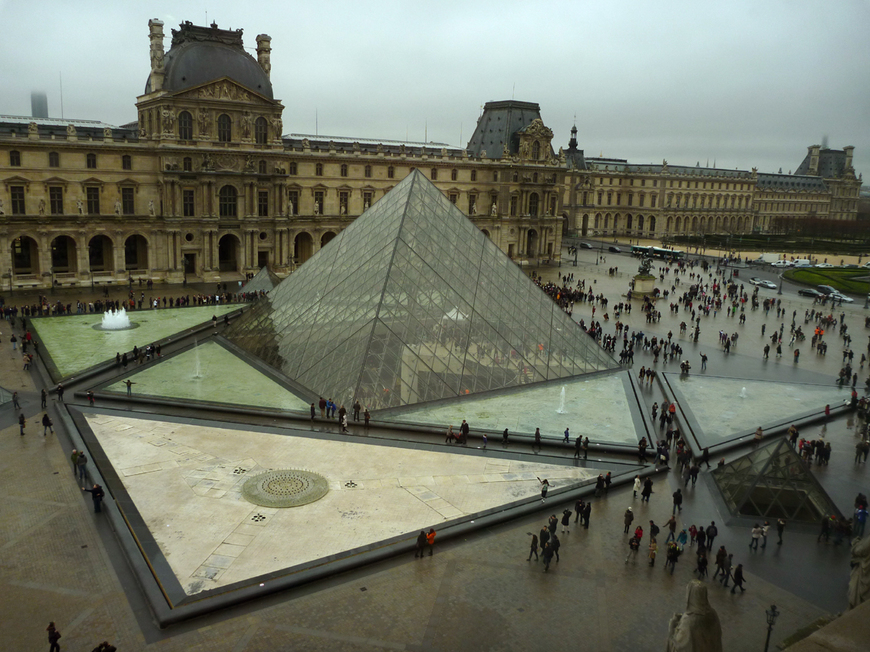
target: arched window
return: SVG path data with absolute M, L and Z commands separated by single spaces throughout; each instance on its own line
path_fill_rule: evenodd
M 366 178 L 371 178 L 372 176 L 372 169 L 371 165 L 366 165 L 365 167 L 364 174 Z
M 531 156 L 532 160 L 538 160 L 540 157 L 540 144 L 538 141 L 534 141 L 532 145 Z
M 394 178 L 394 168 L 393 166 L 389 166 L 387 170 L 387 177 L 391 179 Z
M 458 178 L 458 172 L 456 169 L 452 169 L 451 172 L 451 179 L 452 181 L 456 181 Z
M 267 162 L 264 160 L 260 160 L 258 166 L 258 170 L 259 174 L 267 174 Z
M 431 179 L 433 180 L 437 180 L 438 176 L 438 171 L 436 168 L 432 168 L 430 174 Z
M 192 158 L 190 157 L 184 157 L 183 162 L 183 171 L 187 172 L 191 172 L 192 170 Z
M 178 117 L 178 136 L 180 140 L 193 140 L 193 122 L 192 115 L 187 111 L 182 111 Z
M 132 170 L 132 157 L 129 155 L 122 155 L 122 169 L 127 170 Z
M 90 169 L 96 169 L 97 163 L 96 154 L 92 153 L 88 153 L 86 156 L 86 167 Z
M 10 166 L 16 167 L 21 166 L 21 159 L 20 152 L 16 150 L 12 150 L 10 153 Z
M 342 164 L 340 168 L 340 173 L 341 177 L 347 177 L 348 175 L 348 168 L 347 164 Z
M 219 192 L 219 211 L 220 217 L 237 217 L 237 192 L 235 187 L 231 185 L 224 185 Z
M 218 118 L 217 122 L 218 132 L 218 140 L 221 142 L 231 142 L 232 138 L 232 120 L 227 114 L 221 114 Z
M 255 122 L 255 140 L 256 144 L 267 144 L 267 120 L 263 117 L 258 117 Z

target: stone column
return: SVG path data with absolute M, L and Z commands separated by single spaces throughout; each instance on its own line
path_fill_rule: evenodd
M 150 82 L 151 92 L 161 91 L 164 75 L 164 47 L 163 42 L 164 38 L 163 27 L 164 23 L 157 19 L 151 19 L 148 24 L 149 26 L 150 50 L 151 67 Z
M 265 73 L 267 77 L 269 77 L 271 68 L 270 60 L 271 46 L 271 37 L 265 34 L 261 34 L 256 36 L 257 48 L 257 59 L 259 64 Z

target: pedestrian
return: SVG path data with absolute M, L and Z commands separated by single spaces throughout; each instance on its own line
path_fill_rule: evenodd
M 316 414 L 316 409 L 315 404 L 313 401 L 310 406 L 310 415 L 311 421 L 314 421 Z
M 697 531 L 697 527 L 692 523 L 688 529 L 689 537 L 689 543 L 690 547 L 694 546 L 696 539 Z
M 655 563 L 655 559 L 656 555 L 657 547 L 656 539 L 652 536 L 648 548 L 648 554 L 649 566 L 653 567 Z
M 589 528 L 589 521 L 591 513 L 591 501 L 585 504 L 584 509 L 583 516 L 585 530 Z
M 547 495 L 547 493 L 551 485 L 547 479 L 542 480 L 538 477 L 539 482 L 541 485 L 541 502 L 545 502 Z
M 834 517 L 833 516 L 823 515 L 821 522 L 821 530 L 819 535 L 816 542 L 819 542 L 824 536 L 825 542 L 829 541 L 830 536 L 831 522 Z
M 641 525 L 638 525 L 635 530 L 634 534 L 635 538 L 637 538 L 639 542 L 640 541 L 642 540 L 644 531 Z
M 532 537 L 529 556 L 527 560 L 530 562 L 532 555 L 534 555 L 537 563 L 538 559 L 538 537 L 532 533 Z
M 415 558 L 423 559 L 423 554 L 427 546 L 427 537 L 425 531 L 421 530 L 416 540 L 415 549 Z
M 367 428 L 369 427 L 370 417 L 371 416 L 369 411 L 366 406 L 363 413 L 364 423 L 364 427 Z
M 584 502 L 582 498 L 578 498 L 575 502 L 574 508 L 575 516 L 575 524 L 577 524 L 579 519 L 582 515 L 582 512 L 584 508 Z
M 648 477 L 644 482 L 643 489 L 641 493 L 642 497 L 642 502 L 649 502 L 649 499 L 652 492 L 653 481 Z
M 80 482 L 84 483 L 86 478 L 86 466 L 88 460 L 84 452 L 85 451 L 80 451 L 75 461 L 78 477 Z
M 86 396 L 88 400 L 91 407 L 93 407 L 95 402 L 95 397 L 94 392 L 93 390 L 89 390 L 86 392 Z
M 720 580 L 724 587 L 728 588 L 728 581 L 731 577 L 731 572 L 733 565 L 733 554 L 729 553 L 726 558 L 723 564 L 723 572 L 722 579 Z
M 62 384 L 58 383 L 56 390 L 57 397 L 57 401 L 59 402 L 63 402 L 63 398 L 64 388 Z
M 679 510 L 681 513 L 682 509 L 682 505 L 683 497 L 681 491 L 682 490 L 678 488 L 673 494 L 673 509 L 672 514 L 674 514 Z
M 502 434 L 502 443 L 505 448 L 509 443 L 509 432 L 508 428 L 505 428 Z
M 596 484 L 594 494 L 596 498 L 600 497 L 604 489 L 605 485 L 604 476 L 601 474 L 599 474 L 596 480 Z
M 697 563 L 695 571 L 698 575 L 698 580 L 703 579 L 707 577 L 708 561 L 705 548 L 698 549 L 697 558 Z
M 859 505 L 856 509 L 853 520 L 854 525 L 853 532 L 857 538 L 862 538 L 864 531 L 868 515 L 868 511 L 865 506 Z
M 750 549 L 755 549 L 757 550 L 760 539 L 762 535 L 762 529 L 757 522 L 751 530 L 751 540 L 749 546 Z
M 53 435 L 53 423 L 46 411 L 42 418 L 42 424 L 44 427 L 44 436 L 46 436 L 50 430 Z
M 676 534 L 676 519 L 673 514 L 666 523 L 669 531 L 668 535 L 666 539 L 666 543 L 675 540 Z
M 60 647 L 58 642 L 61 637 L 60 632 L 56 628 L 54 622 L 50 622 L 47 628 L 48 636 L 48 640 L 50 644 L 50 648 L 49 652 L 60 652 Z
M 570 518 L 573 512 L 567 508 L 563 512 L 561 521 L 563 533 L 570 533 Z
M 577 436 L 575 443 L 574 452 L 574 456 L 573 454 L 574 459 L 579 459 L 582 448 L 582 437 Z
M 641 490 L 641 483 L 640 476 L 636 475 L 634 480 L 633 489 L 633 495 L 636 499 L 637 496 L 637 492 Z
M 26 418 L 23 412 L 19 414 L 18 420 L 20 428 L 20 435 L 23 436 L 25 435 Z
M 701 526 L 697 528 L 696 540 L 699 549 L 706 549 L 706 533 L 704 528 Z
M 745 591 L 743 584 L 744 583 L 743 568 L 742 564 L 738 564 L 736 568 L 733 572 L 733 577 L 734 585 L 732 589 L 731 593 L 735 593 L 735 589 L 739 587 L 741 589 L 741 593 Z
M 671 575 L 673 575 L 675 568 L 676 563 L 681 552 L 678 546 L 673 542 L 668 544 L 666 552 L 666 562 L 665 569 L 667 570 L 669 565 L 671 570 Z
M 536 427 L 534 435 L 534 438 L 533 451 L 535 447 L 537 447 L 539 451 L 541 447 L 541 436 L 540 429 Z
M 325 418 L 326 415 L 325 412 L 327 405 L 327 400 L 320 396 L 319 401 L 319 407 L 321 415 L 321 418 Z
M 137 383 L 132 382 L 131 380 L 127 379 L 124 383 L 126 386 L 126 392 L 128 397 L 132 397 L 132 385 Z
M 434 541 L 436 536 L 436 532 L 431 527 L 426 535 L 430 558 L 433 554 L 434 546 Z
M 658 535 L 660 531 L 660 528 L 651 520 L 649 521 L 650 531 L 650 536 L 653 538 L 657 538 Z
M 482 433 L 482 449 L 486 449 L 488 441 L 488 437 L 487 437 L 486 433 Z
M 707 549 L 712 550 L 714 540 L 718 534 L 718 530 L 715 524 L 715 521 L 711 521 L 711 523 L 706 529 Z
M 553 556 L 553 550 L 549 544 L 547 543 L 543 545 L 542 551 L 542 555 L 544 564 L 544 570 L 546 573 L 549 569 L 549 566 L 552 560 Z
M 724 576 L 724 566 L 728 555 L 725 546 L 720 546 L 716 554 L 715 561 L 716 567 L 716 571 L 714 574 L 713 579 L 716 579 L 721 572 Z
M 47 405 L 47 392 L 45 388 L 42 388 L 41 393 L 41 409 L 46 409 Z
M 569 429 L 567 426 L 566 429 L 564 433 L 564 443 L 570 443 L 570 436 Z
M 348 434 L 348 420 L 346 412 L 345 414 L 341 415 L 340 419 L 341 431 L 344 434 Z
M 786 521 L 782 518 L 777 519 L 778 546 L 783 544 L 782 538 L 785 526 L 786 526 Z
M 543 550 L 545 545 L 547 544 L 550 538 L 550 533 L 546 524 L 541 529 L 539 534 L 539 538 L 541 549 Z
M 353 420 L 356 422 L 360 421 L 361 405 L 358 399 L 356 399 L 352 407 L 353 409 Z
M 687 543 L 688 537 L 686 529 L 682 529 L 678 535 L 677 534 L 676 543 L 683 549 Z
M 469 424 L 463 419 L 462 423 L 460 426 L 460 437 L 461 441 L 459 442 L 463 445 L 466 445 L 470 430 Z
M 628 533 L 631 525 L 634 519 L 634 515 L 631 507 L 628 507 L 624 514 L 624 533 Z
M 588 451 L 590 443 L 589 438 L 588 436 L 584 438 L 583 447 L 583 456 L 584 460 L 588 459 Z M 865 455 L 865 462 L 866 460 L 866 453 Z
M 559 539 L 554 532 L 549 543 L 551 547 L 557 563 L 560 561 L 559 555 L 559 551 L 561 544 Z
M 101 512 L 101 503 L 104 496 L 104 492 L 102 488 L 99 484 L 94 484 L 92 489 L 88 489 L 83 487 L 82 490 L 91 493 L 94 507 L 94 512 L 97 513 Z
M 761 531 L 762 543 L 760 547 L 763 549 L 766 548 L 767 538 L 770 527 L 769 522 L 766 520 L 762 526 Z
M 549 517 L 548 522 L 548 529 L 552 538 L 555 534 L 559 522 L 557 517 L 554 514 Z
M 449 424 L 445 434 L 445 443 L 453 443 L 455 436 L 453 431 L 452 424 L 450 426 Z
M 640 545 L 640 539 L 636 537 L 632 537 L 629 542 L 629 552 L 626 558 L 625 563 L 627 564 L 630 557 L 634 554 L 635 560 L 636 560 Z
M 21 405 L 20 405 L 17 391 L 15 391 L 12 396 L 13 404 L 13 406 L 15 410 L 19 410 L 21 409 Z

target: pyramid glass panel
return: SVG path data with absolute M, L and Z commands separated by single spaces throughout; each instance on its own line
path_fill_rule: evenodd
M 779 518 L 802 521 L 817 521 L 825 515 L 840 513 L 806 464 L 802 461 L 786 439 L 781 439 L 756 450 L 712 472 L 713 477 L 733 515 L 754 516 L 770 519 Z
M 228 329 L 228 338 L 316 393 L 345 403 L 360 397 L 372 409 L 401 406 L 617 368 L 617 362 L 591 339 L 420 172 L 413 172 Z

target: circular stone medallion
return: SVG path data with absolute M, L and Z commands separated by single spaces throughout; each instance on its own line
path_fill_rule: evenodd
M 280 508 L 301 506 L 318 500 L 329 492 L 327 479 L 320 475 L 309 471 L 289 469 L 291 470 L 278 470 L 262 473 L 249 479 L 242 485 L 241 496 L 255 505 Z

